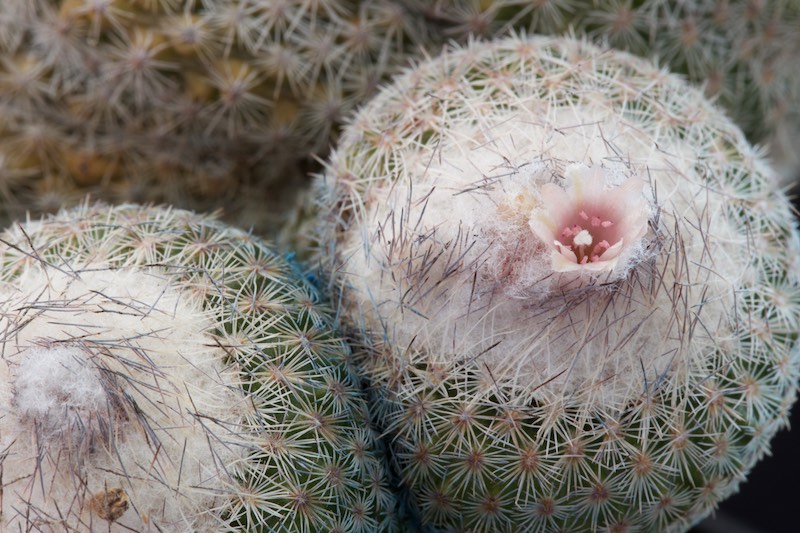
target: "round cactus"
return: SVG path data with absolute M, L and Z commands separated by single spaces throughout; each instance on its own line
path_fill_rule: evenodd
M 352 119 L 315 190 L 320 202 L 319 241 L 327 245 L 323 260 L 341 297 L 341 317 L 364 346 L 355 358 L 369 382 L 376 421 L 391 437 L 393 460 L 426 528 L 435 532 L 684 531 L 736 488 L 783 425 L 796 393 L 800 315 L 800 239 L 788 201 L 774 186 L 773 171 L 726 116 L 683 80 L 631 55 L 564 38 L 511 38 L 450 49 L 398 77 Z
M 273 200 L 282 183 L 301 184 L 311 155 L 325 153 L 342 118 L 363 98 L 419 38 L 413 18 L 387 0 L 363 2 L 348 0 L 47 0 L 4 0 L 0 21 L 0 177 L 0 199 L 7 218 L 18 216 L 27 208 L 39 211 L 55 210 L 88 192 L 115 202 L 163 202 L 200 209 L 224 206 L 232 219 L 252 224 L 275 222 L 274 212 L 284 199 Z
M 350 369 L 348 348 L 332 328 L 332 316 L 315 289 L 293 264 L 250 235 L 189 212 L 159 208 L 84 206 L 9 229 L 0 238 L 3 344 L 0 431 L 3 494 L 0 527 L 3 531 L 170 531 L 369 532 L 394 530 L 393 499 L 385 478 L 386 471 L 357 382 Z
M 800 4 L 793 0 L 685 0 L 614 0 L 601 2 L 590 0 L 411 0 L 409 8 L 424 17 L 436 30 L 428 34 L 465 41 L 470 36 L 497 36 L 511 29 L 553 35 L 576 34 L 644 57 L 655 58 L 671 70 L 704 87 L 706 94 L 717 98 L 753 142 L 768 143 L 772 159 L 780 162 L 782 174 L 796 180 L 800 164 L 797 154 L 797 138 L 800 128 L 800 60 L 796 52 L 800 47 Z

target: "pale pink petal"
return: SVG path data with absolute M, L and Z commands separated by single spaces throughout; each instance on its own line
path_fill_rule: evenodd
M 615 257 L 609 260 L 601 260 L 597 262 L 589 262 L 584 265 L 580 265 L 585 271 L 594 272 L 603 272 L 610 271 L 614 269 L 618 262 L 618 257 Z
M 554 245 L 556 249 L 554 252 L 555 253 L 566 258 L 573 263 L 577 263 L 577 258 L 574 252 L 567 247 L 566 247 L 561 243 L 557 241 L 554 241 Z
M 602 169 L 589 167 L 578 164 L 574 164 L 568 166 L 565 170 L 565 183 L 567 190 L 571 192 L 571 201 L 581 203 L 588 199 L 597 198 L 601 196 L 603 192 L 605 184 L 605 177 Z
M 559 253 L 554 251 L 551 256 L 552 258 L 552 267 L 555 272 L 564 272 L 575 271 L 585 269 L 585 265 L 578 264 L 575 260 L 571 260 L 565 256 Z
M 555 234 L 557 226 L 556 222 L 552 218 L 545 210 L 540 210 L 536 214 L 532 215 L 529 221 L 529 226 L 533 232 L 542 242 L 549 243 L 561 236 Z
M 540 197 L 543 204 L 548 206 L 547 210 L 554 219 L 559 219 L 566 215 L 570 214 L 570 209 L 572 198 L 564 188 L 552 183 L 547 183 L 540 188 Z
M 604 252 L 600 256 L 600 261 L 607 261 L 618 256 L 623 247 L 624 239 L 620 239 L 618 242 L 612 245 Z

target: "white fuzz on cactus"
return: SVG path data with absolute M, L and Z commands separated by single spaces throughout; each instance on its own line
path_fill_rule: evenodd
M 531 531 L 682 530 L 711 511 L 720 499 L 733 492 L 784 422 L 797 392 L 798 234 L 788 201 L 775 189 L 773 172 L 725 115 L 683 81 L 635 57 L 564 38 L 512 38 L 453 49 L 401 75 L 353 118 L 316 189 L 321 202 L 320 241 L 330 246 L 326 260 L 341 295 L 343 320 L 363 335 L 366 345 L 358 360 L 372 385 L 378 422 L 391 434 L 396 466 L 415 499 L 426 527 L 451 531 Z
M 392 500 L 384 481 L 384 471 L 357 382 L 348 369 L 349 351 L 331 327 L 332 319 L 314 289 L 292 265 L 252 236 L 189 212 L 156 208 L 87 206 L 5 231 L 0 240 L 0 326 L 3 332 L 0 368 L 0 438 L 3 494 L 0 527 L 4 531 L 284 531 L 371 531 L 394 528 L 389 512 Z

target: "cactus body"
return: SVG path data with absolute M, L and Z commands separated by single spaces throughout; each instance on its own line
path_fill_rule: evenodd
M 3 345 L 0 430 L 3 494 L 0 527 L 4 531 L 159 531 L 368 532 L 393 529 L 392 498 L 384 478 L 385 471 L 357 384 L 348 367 L 348 349 L 331 326 L 332 319 L 316 290 L 291 263 L 252 236 L 190 212 L 160 208 L 85 206 L 3 232 L 0 249 Z
M 431 2 L 413 0 L 411 7 L 438 30 L 429 33 L 465 42 L 468 36 L 496 37 L 512 30 L 551 35 L 576 35 L 654 60 L 705 89 L 706 94 L 717 99 L 753 143 L 763 143 L 769 145 L 771 158 L 778 163 L 783 179 L 797 180 L 800 163 L 797 154 L 797 137 L 800 132 L 800 61 L 796 52 L 800 47 L 800 4 L 792 0 L 765 1 L 757 0 L 647 0 L 643 1 L 617 0 L 599 2 L 595 0 L 438 0 Z
M 3 142 L 0 197 L 9 217 L 19 216 L 27 208 L 38 211 L 55 210 L 88 192 L 114 202 L 163 202 L 196 209 L 224 206 L 233 218 L 249 225 L 275 223 L 281 199 L 269 204 L 284 183 L 301 184 L 312 155 L 326 152 L 342 119 L 376 84 L 397 61 L 404 61 L 404 51 L 419 39 L 408 15 L 387 1 L 363 2 L 345 0 L 310 2 L 302 0 L 35 0 L 6 0 L 0 20 L 0 137 Z
M 400 75 L 352 119 L 315 190 L 320 200 L 319 241 L 329 246 L 323 260 L 341 297 L 343 319 L 366 343 L 357 360 L 371 384 L 376 420 L 390 434 L 394 460 L 427 529 L 435 532 L 684 531 L 735 490 L 785 420 L 796 393 L 800 299 L 798 259 L 800 241 L 789 204 L 774 186 L 773 171 L 726 116 L 686 83 L 640 59 L 565 38 L 511 38 L 452 49 Z

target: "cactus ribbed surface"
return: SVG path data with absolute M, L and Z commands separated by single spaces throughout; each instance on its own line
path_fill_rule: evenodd
M 343 117 L 367 96 L 377 84 L 415 46 L 424 25 L 387 0 L 369 1 L 339 0 L 4 0 L 0 16 L 0 203 L 10 219 L 28 210 L 54 210 L 89 191 L 113 202 L 165 202 L 196 209 L 225 206 L 229 217 L 248 225 L 276 222 L 281 201 L 274 198 L 281 183 L 302 184 L 311 156 L 326 152 Z
M 790 205 L 775 185 L 774 172 L 725 114 L 684 81 L 632 55 L 561 37 L 511 37 L 453 48 L 399 75 L 351 120 L 314 191 L 320 202 L 318 241 L 327 247 L 324 263 L 340 296 L 342 320 L 364 344 L 355 358 L 371 389 L 375 421 L 389 435 L 394 463 L 418 511 L 424 530 L 474 532 L 682 531 L 706 515 L 743 480 L 786 419 L 797 392 L 800 313 L 800 239 Z
M 333 315 L 295 265 L 253 236 L 192 212 L 154 207 L 86 205 L 12 228 L 0 236 L 0 291 L 3 359 L 0 363 L 0 440 L 3 494 L 0 527 L 3 531 L 138 531 L 359 532 L 392 531 L 394 506 L 383 462 L 357 381 L 349 365 L 349 349 L 332 327 Z

